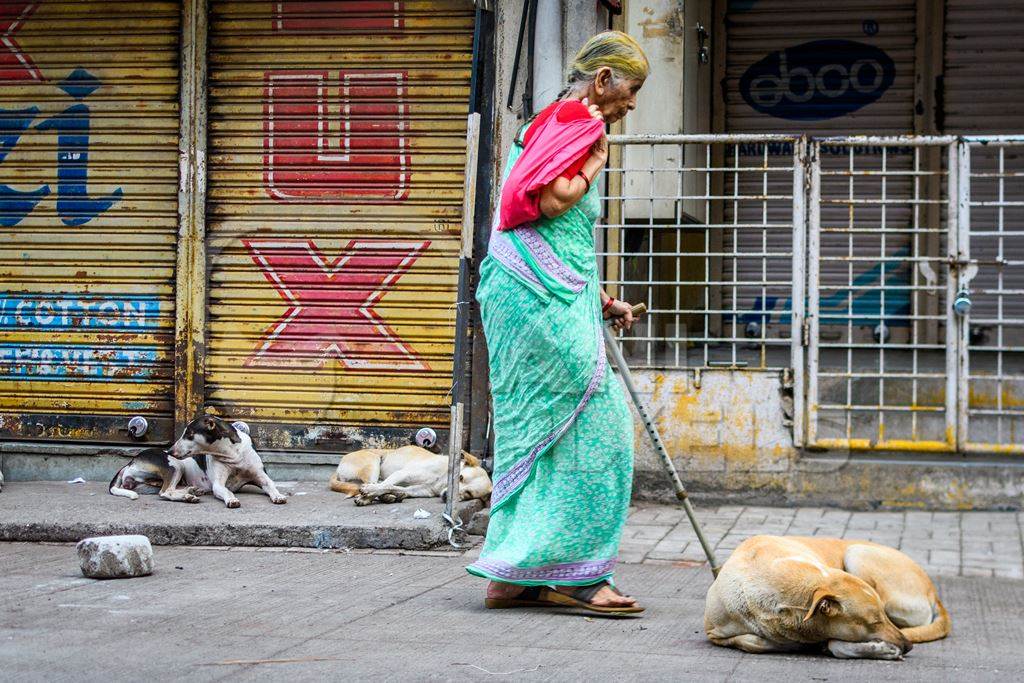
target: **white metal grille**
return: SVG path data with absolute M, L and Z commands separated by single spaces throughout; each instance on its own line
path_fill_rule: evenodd
M 854 137 L 807 139 L 782 135 L 613 136 L 613 161 L 607 173 L 604 221 L 598 232 L 599 258 L 609 293 L 632 302 L 647 301 L 651 311 L 620 343 L 633 365 L 660 368 L 790 370 L 795 404 L 794 439 L 798 445 L 845 449 L 1024 453 L 1024 137 Z
M 808 444 L 826 448 L 952 450 L 955 446 L 955 397 L 950 384 L 954 359 L 948 271 L 949 247 L 942 211 L 955 191 L 955 176 L 948 173 L 952 139 L 920 138 L 837 138 L 813 141 L 809 206 L 809 303 Z
M 643 366 L 680 368 L 719 367 L 774 369 L 793 367 L 792 301 L 802 299 L 803 249 L 803 212 L 804 167 L 799 158 L 804 144 L 798 137 L 774 135 L 687 135 L 683 136 L 615 136 L 611 139 L 615 153 L 607 172 L 604 220 L 598 237 L 606 289 L 613 295 L 632 302 L 645 301 L 651 311 L 630 335 L 625 350 L 632 363 Z
M 966 377 L 961 396 L 966 420 L 961 431 L 961 448 L 973 451 L 1024 453 L 1024 138 L 976 138 L 961 145 L 961 163 L 968 171 L 961 192 L 960 259 L 966 264 L 960 283 L 972 304 L 963 321 L 961 371 Z

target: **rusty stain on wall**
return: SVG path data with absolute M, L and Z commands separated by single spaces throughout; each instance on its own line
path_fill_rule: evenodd
M 790 432 L 784 425 L 785 419 L 781 383 L 777 374 L 703 370 L 699 388 L 691 371 L 639 371 L 637 380 L 640 390 L 646 393 L 663 439 L 671 455 L 684 463 L 683 467 L 733 471 L 774 471 L 786 466 L 795 453 Z M 639 428 L 635 436 L 638 453 L 646 454 L 646 435 Z
M 681 41 L 684 33 L 683 8 L 682 2 L 670 1 L 668 10 L 647 5 L 642 8 L 643 15 L 648 15 L 638 22 L 644 39 L 661 38 L 668 38 L 674 41 Z

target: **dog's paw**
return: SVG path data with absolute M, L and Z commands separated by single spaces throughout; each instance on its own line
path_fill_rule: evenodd
M 903 660 L 903 651 L 899 646 L 880 640 L 861 642 L 853 642 L 832 640 L 827 643 L 827 649 L 833 656 L 843 659 L 861 658 L 885 660 Z
M 893 660 L 903 660 L 903 652 L 901 648 L 894 644 L 883 641 L 873 641 L 867 644 L 871 646 L 870 651 L 875 659 Z
M 183 496 L 182 500 L 187 503 L 191 503 L 195 504 L 200 503 L 200 498 L 196 495 L 191 494 L 187 493 Z
M 200 497 L 203 493 L 201 490 L 193 486 L 189 486 L 186 490 L 186 493 L 194 497 Z
M 354 504 L 357 506 L 364 506 L 368 505 L 372 502 L 372 498 L 364 495 L 360 495 L 354 499 Z
M 286 504 L 288 502 L 286 496 L 279 496 L 275 497 L 271 497 L 271 502 L 276 505 L 282 504 Z
M 236 499 L 226 501 L 225 506 L 232 509 L 241 507 L 240 501 Z

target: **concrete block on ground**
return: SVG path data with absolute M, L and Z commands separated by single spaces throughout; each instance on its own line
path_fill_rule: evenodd
M 85 538 L 76 545 L 82 573 L 87 577 L 101 579 L 129 578 L 150 575 L 154 567 L 152 547 L 148 538 L 141 535 L 120 535 Z
M 465 527 L 465 532 L 470 535 L 485 536 L 489 524 L 490 508 L 485 508 L 474 513 Z

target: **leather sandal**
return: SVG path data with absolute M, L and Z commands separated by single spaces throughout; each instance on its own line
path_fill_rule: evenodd
M 508 598 L 485 598 L 485 607 L 489 609 L 502 609 L 522 607 L 553 607 L 560 606 L 555 603 L 542 599 L 541 593 L 549 589 L 539 586 L 529 586 L 516 596 Z
M 596 605 L 592 602 L 597 593 L 604 587 L 608 587 L 618 596 L 624 595 L 607 581 L 603 581 L 598 583 L 581 587 L 568 594 L 552 589 L 545 589 L 540 592 L 539 599 L 559 606 L 576 608 L 607 615 L 630 615 L 644 612 L 644 608 L 636 606 L 618 606 Z

